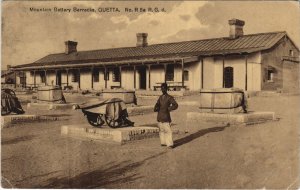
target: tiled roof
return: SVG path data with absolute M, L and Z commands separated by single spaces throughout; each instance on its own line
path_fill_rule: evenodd
M 268 49 L 272 47 L 281 39 L 286 35 L 286 32 L 273 32 L 269 33 L 264 33 L 245 35 L 236 39 L 222 38 L 207 39 L 203 40 L 189 41 L 169 43 L 149 45 L 145 47 L 129 47 L 95 50 L 74 52 L 69 54 L 61 53 L 48 55 L 40 59 L 33 63 L 24 65 L 17 66 L 15 67 L 36 66 L 41 66 L 57 64 L 77 63 L 82 63 L 94 61 L 100 62 L 117 61 L 136 59 L 144 59 L 156 57 L 181 56 L 195 55 L 200 56 L 223 54 L 245 53 L 249 53 Z
M 3 77 L 9 75 L 13 73 L 13 71 L 9 70 L 1 70 L 1 77 Z

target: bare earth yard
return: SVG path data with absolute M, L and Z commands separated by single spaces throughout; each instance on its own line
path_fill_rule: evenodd
M 81 112 L 76 110 L 58 111 L 30 110 L 26 113 L 47 114 L 60 114 L 60 121 L 25 123 L 1 130 L 1 159 L 2 187 L 27 188 L 160 188 L 264 188 L 296 189 L 299 184 L 299 120 L 300 116 L 299 105 L 299 96 L 276 96 L 272 97 L 253 97 L 249 99 L 250 110 L 261 111 L 274 111 L 280 120 L 261 124 L 244 126 L 227 126 L 216 123 L 193 123 L 187 126 L 189 133 L 185 133 L 186 112 L 198 110 L 196 106 L 181 106 L 172 115 L 174 131 L 180 131 L 173 136 L 177 147 L 171 150 L 160 146 L 159 138 L 154 138 L 135 141 L 124 145 L 113 144 L 90 140 L 80 140 L 60 135 L 60 127 L 64 124 L 87 124 L 86 120 Z M 131 119 L 138 125 L 156 126 L 156 116 L 154 112 L 146 115 L 132 116 Z M 153 105 L 156 99 L 139 99 L 139 103 L 145 105 Z M 178 99 L 179 102 L 197 100 L 198 96 L 188 96 Z M 66 96 L 67 100 L 78 101 L 83 99 L 74 97 Z

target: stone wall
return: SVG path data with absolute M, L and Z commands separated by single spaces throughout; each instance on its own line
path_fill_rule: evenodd
M 262 80 L 262 90 L 268 90 L 272 91 L 281 90 L 283 89 L 284 77 L 289 77 L 286 75 L 284 76 L 283 71 L 284 65 L 283 67 L 284 61 L 283 63 L 282 58 L 285 56 L 290 56 L 290 53 L 291 49 L 294 53 L 293 56 L 296 57 L 300 56 L 299 55 L 299 51 L 293 44 L 289 38 L 286 37 L 281 40 L 272 48 L 268 50 L 262 52 L 262 68 L 261 72 Z M 274 73 L 272 81 L 268 81 L 268 77 L 267 75 L 268 69 L 273 69 Z M 292 70 L 289 72 L 293 72 L 298 73 L 298 70 Z

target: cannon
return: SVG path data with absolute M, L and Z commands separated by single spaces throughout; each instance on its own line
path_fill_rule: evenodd
M 22 108 L 22 107 L 14 91 L 10 89 L 6 88 L 5 89 L 1 89 L 1 115 L 8 115 L 12 113 L 13 112 L 17 114 L 24 114 L 25 112 Z
M 95 127 L 102 127 L 102 125 L 106 122 L 107 125 L 112 128 L 125 127 L 134 126 L 134 122 L 130 121 L 128 118 L 128 114 L 126 106 L 123 100 L 119 98 L 112 98 L 102 101 L 95 101 L 89 102 L 79 105 L 76 106 L 76 109 L 81 109 L 83 113 L 86 117 L 89 124 Z

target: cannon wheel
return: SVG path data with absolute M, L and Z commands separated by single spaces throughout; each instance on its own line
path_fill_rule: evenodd
M 3 90 L 3 91 L 13 96 L 16 96 L 15 92 L 13 90 L 6 88 L 1 90 Z
M 117 128 L 121 126 L 122 124 L 122 122 L 120 122 L 120 119 L 115 120 L 105 115 L 105 119 L 108 126 L 112 128 Z
M 89 124 L 95 127 L 100 127 L 104 124 L 104 120 L 102 118 L 100 114 L 95 115 L 97 116 L 88 114 L 86 115 L 87 117 L 87 121 L 88 119 Z
M 4 106 L 5 104 L 5 96 L 4 98 L 2 94 L 1 105 L 1 115 L 7 115 L 11 113 L 13 111 L 8 107 Z M 14 91 L 10 89 L 6 88 L 2 89 L 1 92 L 4 93 L 4 92 L 13 96 L 14 97 L 16 96 Z
M 2 116 L 10 114 L 11 112 L 12 111 L 8 109 L 4 109 L 2 106 L 1 109 L 1 115 L 4 115 Z

